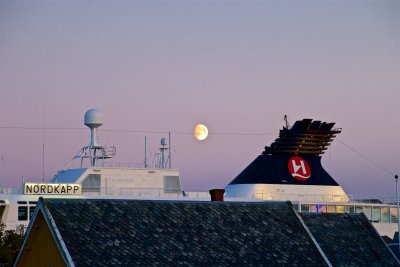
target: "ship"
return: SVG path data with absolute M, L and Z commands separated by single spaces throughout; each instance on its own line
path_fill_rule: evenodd
M 224 188 L 224 201 L 290 201 L 298 213 L 364 213 L 380 235 L 392 237 L 397 230 L 398 216 L 397 206 L 381 201 L 362 201 L 352 199 L 323 167 L 321 161 L 323 155 L 335 138 L 343 130 L 332 123 L 309 119 L 298 120 L 291 127 L 285 115 L 285 124 L 279 132 L 279 136 L 272 144 L 268 146 Z M 187 192 L 182 189 L 179 169 L 171 169 L 170 158 L 171 149 L 169 142 L 165 138 L 161 139 L 160 161 L 154 167 L 144 164 L 143 168 L 136 168 L 107 165 L 108 160 L 115 156 L 117 148 L 103 146 L 97 142 L 98 129 L 103 123 L 101 113 L 96 109 L 89 109 L 84 116 L 84 123 L 90 130 L 90 143 L 81 148 L 66 168 L 57 172 L 48 183 L 24 183 L 22 188 L 3 189 L 0 193 L 0 216 L 7 229 L 13 229 L 22 234 L 27 227 L 35 209 L 39 197 L 48 198 L 96 198 L 127 199 L 157 199 L 210 201 L 209 192 Z
M 265 147 L 261 154 L 252 162 L 226 186 L 226 196 L 231 199 L 257 199 L 263 201 L 291 201 L 295 209 L 300 213 L 304 212 L 319 213 L 347 213 L 351 214 L 364 213 L 381 236 L 393 237 L 398 228 L 398 210 L 397 206 L 379 199 L 352 199 L 322 166 L 321 161 L 323 155 L 337 135 L 343 130 L 335 127 L 335 123 L 308 119 L 298 120 L 291 127 L 285 115 L 284 119 L 285 124 L 279 132 L 279 137 L 270 145 Z

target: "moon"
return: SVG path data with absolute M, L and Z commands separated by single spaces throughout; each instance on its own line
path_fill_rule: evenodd
M 194 129 L 194 136 L 197 140 L 201 141 L 206 139 L 208 135 L 208 130 L 206 126 L 202 124 L 197 124 Z

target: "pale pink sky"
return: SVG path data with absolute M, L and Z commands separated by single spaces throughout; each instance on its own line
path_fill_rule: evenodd
M 399 35 L 400 1 L 306 1 L 208 2 L 152 1 L 0 1 L 0 153 L 3 158 L 0 164 L 0 177 L 4 186 L 18 186 L 23 175 L 28 181 L 40 181 L 42 176 L 42 128 L 79 128 L 83 129 L 45 130 L 45 179 L 50 179 L 58 169 L 63 168 L 81 146 L 89 142 L 89 133 L 83 125 L 83 115 L 87 109 L 95 107 L 102 111 L 104 118 L 103 130 L 129 130 L 139 132 L 100 131 L 100 142 L 117 145 L 117 162 L 143 162 L 144 131 L 148 132 L 149 152 L 155 153 L 162 135 L 152 131 L 173 132 L 173 166 L 180 169 L 183 186 L 189 190 L 200 190 L 223 187 L 231 180 L 274 140 L 283 124 L 283 115 L 287 114 L 291 122 L 305 117 L 336 122 L 343 130 L 324 157 L 323 165 L 348 193 L 363 196 L 394 196 L 394 173 L 400 173 L 400 39 Z M 190 133 L 197 122 L 206 123 L 211 133 L 206 142 L 197 142 Z M 39 130 L 12 128 L 7 127 L 39 128 Z M 363 155 L 358 155 L 348 145 Z

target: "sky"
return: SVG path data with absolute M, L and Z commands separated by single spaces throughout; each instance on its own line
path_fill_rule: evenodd
M 275 139 L 284 124 L 283 117 L 287 115 L 291 123 L 306 118 L 334 122 L 342 131 L 322 158 L 323 166 L 348 194 L 358 197 L 389 197 L 395 195 L 394 175 L 400 171 L 400 1 L 392 1 L 67 1 L 14 1 L 2 0 L 0 5 L 0 182 L 3 187 L 20 186 L 23 175 L 25 181 L 42 181 L 44 172 L 46 182 L 60 169 L 64 168 L 78 150 L 89 142 L 89 129 L 83 125 L 83 117 L 87 109 L 97 108 L 102 112 L 104 123 L 99 132 L 100 143 L 117 146 L 117 155 L 111 162 L 138 164 L 143 162 L 146 135 L 149 162 L 159 150 L 160 140 L 171 132 L 172 166 L 180 169 L 183 188 L 189 191 L 200 191 L 224 187 L 252 161 Z M 193 128 L 198 123 L 206 124 L 210 133 L 207 139 L 200 142 L 193 138 Z

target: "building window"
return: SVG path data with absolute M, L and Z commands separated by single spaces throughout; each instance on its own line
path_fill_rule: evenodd
M 28 207 L 24 206 L 20 206 L 22 207 L 18 207 L 18 220 L 21 221 L 26 221 L 28 218 Z

